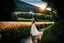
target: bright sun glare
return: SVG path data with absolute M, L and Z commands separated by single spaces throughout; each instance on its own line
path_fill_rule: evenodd
M 42 9 L 41 10 L 45 11 L 44 10 L 46 9 L 47 3 L 44 2 L 38 6 Z
M 43 4 L 39 6 L 41 9 L 45 9 L 46 7 L 47 6 Z
M 49 11 L 51 11 L 51 8 L 47 7 L 46 8 L 47 4 L 46 2 L 42 2 L 44 3 L 39 5 L 39 6 L 41 10 L 45 11 L 45 9 Z

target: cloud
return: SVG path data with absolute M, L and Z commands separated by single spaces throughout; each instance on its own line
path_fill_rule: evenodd
M 34 5 L 39 7 L 44 4 L 45 5 L 47 5 L 47 3 L 45 3 L 40 0 L 19 0 L 25 2 L 26 3 L 30 3 L 28 4 Z
M 33 2 L 38 1 L 42 1 L 40 0 L 20 0 L 22 1 Z

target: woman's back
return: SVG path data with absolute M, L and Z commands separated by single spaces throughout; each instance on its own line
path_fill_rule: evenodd
M 38 35 L 38 31 L 34 23 L 33 23 L 31 27 L 31 32 L 33 36 Z

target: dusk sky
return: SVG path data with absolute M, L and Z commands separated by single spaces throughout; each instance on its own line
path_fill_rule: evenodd
M 19 0 L 21 1 L 34 5 L 39 7 L 43 5 L 43 4 L 46 5 L 48 4 L 44 3 L 40 0 Z
M 32 5 L 37 6 L 41 8 L 45 8 L 47 5 L 47 3 L 43 2 L 40 0 L 19 0 L 24 2 L 27 3 L 28 3 Z M 49 8 L 47 8 L 47 10 L 52 10 Z

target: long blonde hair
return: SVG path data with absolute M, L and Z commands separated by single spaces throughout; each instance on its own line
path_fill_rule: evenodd
M 32 20 L 32 24 L 35 23 L 35 19 L 33 17 Z
M 32 17 L 32 22 L 31 27 L 34 23 L 35 25 L 36 27 L 35 21 L 34 17 L 33 19 Z

